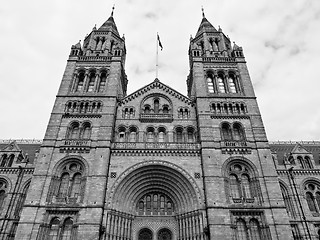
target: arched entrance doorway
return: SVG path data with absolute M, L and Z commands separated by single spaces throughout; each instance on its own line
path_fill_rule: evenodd
M 200 191 L 197 185 L 192 177 L 182 169 L 172 163 L 161 161 L 146 161 L 130 168 L 118 177 L 116 182 L 110 190 L 109 209 L 108 213 L 106 234 L 110 236 L 125 236 L 130 239 L 135 240 L 145 240 L 141 238 L 150 238 L 150 232 L 143 229 L 148 229 L 155 234 L 152 235 L 152 240 L 175 240 L 179 239 L 186 240 L 197 239 L 201 236 L 204 236 L 203 229 L 205 225 L 205 213 L 201 205 L 202 201 Z
M 138 240 L 151 240 L 153 239 L 153 235 L 151 230 L 147 228 L 144 228 L 140 230 L 138 236 Z

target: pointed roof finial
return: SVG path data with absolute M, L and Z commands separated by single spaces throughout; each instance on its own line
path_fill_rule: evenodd
M 112 8 L 111 17 L 113 17 L 114 10 L 115 8 L 115 3 Z
M 201 9 L 202 11 L 202 15 L 204 19 L 205 17 L 205 15 L 203 5 Z

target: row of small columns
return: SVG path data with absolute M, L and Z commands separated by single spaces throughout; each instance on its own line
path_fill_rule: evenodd
M 95 73 L 95 79 L 94 90 L 91 92 L 97 92 L 98 90 L 99 84 L 100 86 L 102 72 L 98 72 L 100 73 Z M 89 79 L 90 81 L 89 76 L 91 72 L 88 70 L 85 71 L 84 85 L 82 91 L 82 92 L 86 92 L 88 91 Z M 73 79 L 73 83 L 71 89 L 72 92 L 76 92 L 79 81 L 79 73 L 74 73 Z M 106 73 L 106 77 L 108 76 Z
M 169 143 L 177 143 L 176 131 L 166 131 L 164 137 L 164 142 Z M 140 132 L 136 133 L 136 141 L 134 142 L 148 142 L 148 132 L 146 131 L 138 131 Z M 182 138 L 181 143 L 188 143 L 188 132 L 185 128 L 182 132 Z M 123 133 L 125 133 L 125 138 L 123 142 L 130 142 L 130 136 L 131 132 L 127 131 Z M 153 143 L 156 143 L 158 139 L 159 132 L 158 131 L 154 131 L 153 134 L 154 139 Z M 196 142 L 196 134 L 197 133 L 193 132 L 193 141 L 189 143 L 193 143 Z M 119 131 L 115 139 L 117 143 L 118 142 L 120 141 L 119 134 L 120 133 Z
M 222 78 L 225 87 L 226 93 L 231 93 L 230 90 L 228 79 L 229 75 L 228 71 L 225 70 L 224 72 L 223 70 L 224 76 L 223 80 Z M 214 92 L 217 93 L 219 92 L 218 87 L 218 72 L 216 71 L 211 72 L 214 79 L 213 80 Z M 239 82 L 240 77 L 239 73 L 235 73 L 237 74 L 234 74 L 235 78 L 235 85 L 237 93 L 240 93 L 241 91 L 240 85 Z M 208 73 L 207 71 L 206 78 L 206 80 L 209 76 Z M 220 74 L 223 71 L 219 71 Z

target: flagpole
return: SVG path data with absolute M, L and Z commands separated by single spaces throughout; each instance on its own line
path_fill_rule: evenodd
M 159 46 L 158 41 L 158 33 L 157 31 L 156 42 L 156 80 L 158 77 L 158 44 Z

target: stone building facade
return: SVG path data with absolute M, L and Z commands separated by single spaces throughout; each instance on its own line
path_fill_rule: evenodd
M 294 143 L 288 142 L 268 143 L 242 48 L 231 42 L 221 29 L 216 29 L 204 16 L 195 37 L 190 39 L 189 52 L 190 72 L 187 79 L 188 97 L 180 93 L 156 79 L 149 84 L 128 95 L 127 90 L 128 82 L 124 67 L 126 56 L 125 40 L 119 33 L 112 15 L 99 29 L 94 28 L 82 44 L 78 43 L 72 47 L 44 138 L 41 144 L 33 141 L 29 142 L 4 141 L 0 146 L 0 177 L 1 239 L 73 240 L 77 239 L 154 240 L 224 239 L 228 240 L 319 239 L 320 229 L 320 197 L 319 160 L 320 144 L 316 142 Z

